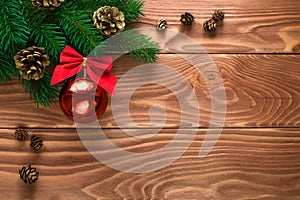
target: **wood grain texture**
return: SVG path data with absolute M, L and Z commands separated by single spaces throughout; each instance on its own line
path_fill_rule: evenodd
M 179 199 L 193 198 L 198 199 L 300 199 L 300 132 L 300 128 L 280 129 L 254 129 L 224 129 L 219 140 L 214 148 L 207 157 L 199 159 L 198 154 L 207 129 L 199 129 L 194 141 L 186 152 L 175 162 L 169 166 L 154 172 L 142 174 L 136 174 L 120 172 L 105 166 L 96 160 L 84 147 L 74 129 L 33 129 L 29 130 L 29 135 L 36 134 L 44 139 L 45 148 L 42 153 L 34 154 L 30 152 L 29 141 L 21 142 L 14 139 L 13 129 L 0 129 L 0 172 L 1 176 L 0 189 L 2 199 L 79 199 L 83 200 L 94 199 Z M 106 129 L 105 133 L 110 140 L 121 148 L 138 153 L 158 149 L 169 143 L 175 136 L 177 129 L 162 129 L 154 138 L 140 139 L 130 137 L 118 130 Z M 27 163 L 31 163 L 38 168 L 40 175 L 38 182 L 33 185 L 25 185 L 19 178 L 17 170 Z M 117 162 L 123 158 L 117 158 Z
M 219 70 L 224 83 L 227 99 L 226 104 L 227 108 L 225 126 L 229 127 L 300 127 L 300 102 L 299 97 L 300 93 L 300 57 L 297 55 L 211 55 Z M 50 108 L 40 109 L 35 108 L 32 102 L 23 90 L 16 80 L 1 85 L 0 101 L 2 106 L 0 110 L 2 114 L 0 121 L 0 127 L 7 128 L 23 127 L 42 128 L 47 128 L 56 127 L 63 128 L 74 127 L 73 122 L 66 118 L 62 113 L 58 104 Z M 164 127 L 178 127 L 180 123 L 181 112 L 179 102 L 189 102 L 192 95 L 184 93 L 186 85 L 184 83 L 179 84 L 180 80 L 169 77 L 165 67 L 161 67 L 156 73 L 158 74 L 166 73 L 165 81 L 172 81 L 178 85 L 175 93 L 165 87 L 153 84 L 149 84 L 145 86 L 141 87 L 132 94 L 129 106 L 130 116 L 134 121 L 121 126 L 128 128 L 134 128 L 138 125 L 143 126 L 148 126 L 150 122 L 149 110 L 153 105 L 158 103 L 164 107 L 167 113 L 166 122 Z M 211 71 L 204 69 L 203 74 L 198 73 L 187 61 L 182 59 L 179 55 L 167 55 L 160 55 L 159 63 L 171 67 L 176 70 L 189 81 L 194 89 L 200 110 L 200 124 L 190 124 L 195 114 L 189 113 L 188 119 L 182 122 L 184 126 L 193 127 L 197 126 L 202 127 L 208 127 L 210 122 L 211 112 L 211 96 L 208 91 L 208 87 L 213 88 L 216 83 L 220 80 L 217 75 L 217 71 Z M 119 78 L 130 70 L 142 63 L 133 62 L 131 58 L 123 57 L 114 64 L 114 72 Z M 136 73 L 126 81 L 119 85 L 118 95 L 128 94 L 129 87 L 131 82 L 140 82 L 139 77 L 145 77 L 147 74 Z M 110 105 L 108 109 L 99 121 L 102 127 L 110 128 L 118 127 L 114 120 Z M 201 55 L 191 55 L 196 63 L 202 63 Z M 158 122 L 163 120 L 163 116 L 154 116 L 157 121 L 157 127 L 162 124 Z M 175 94 L 181 94 L 183 99 L 177 100 Z M 123 113 L 119 118 L 124 119 L 130 118 Z M 124 107 L 125 105 L 115 105 Z
M 300 53 L 300 3 L 296 0 L 279 1 L 277 0 L 269 0 L 265 1 L 257 0 L 250 1 L 246 0 L 233 1 L 219 0 L 212 1 L 208 0 L 192 0 L 187 2 L 178 0 L 166 1 L 153 0 L 145 2 L 144 11 L 146 16 L 137 22 L 134 27 L 154 27 L 158 19 L 163 18 L 167 20 L 169 29 L 175 29 L 197 41 L 209 53 Z M 216 33 L 210 34 L 206 33 L 202 27 L 203 22 L 211 17 L 215 9 L 222 9 L 226 13 L 223 25 L 219 27 Z M 195 18 L 193 26 L 188 28 L 184 27 L 180 24 L 180 15 L 185 12 L 189 12 L 193 14 Z M 193 52 L 194 46 L 185 46 L 185 51 Z
M 62 114 L 58 103 L 49 108 L 36 108 L 16 79 L 0 84 L 0 200 L 74 200 L 111 199 L 187 199 L 220 200 L 226 199 L 261 200 L 300 200 L 300 37 L 300 5 L 298 0 L 279 1 L 275 0 L 240 0 L 236 1 L 214 0 L 193 0 L 189 1 L 169 0 L 165 1 L 147 0 L 143 9 L 146 16 L 129 26 L 140 28 L 154 27 L 158 19 L 163 18 L 168 21 L 168 30 L 176 30 L 197 42 L 192 43 L 169 31 L 162 33 L 153 32 L 151 36 L 165 49 L 159 56 L 158 64 L 168 66 L 175 70 L 190 83 L 186 84 L 169 73 L 166 67 L 148 71 L 150 73 L 135 72 L 129 79 L 118 85 L 118 95 L 128 95 L 131 84 L 141 82 L 140 77 L 152 77 L 175 86 L 175 93 L 169 88 L 152 83 L 139 87 L 130 97 L 129 105 L 130 115 L 122 114 L 118 118 L 126 122 L 119 128 L 111 105 L 98 121 L 111 142 L 124 150 L 134 153 L 151 153 L 164 147 L 174 140 L 178 127 L 182 127 L 184 133 L 174 149 L 166 156 L 157 158 L 155 164 L 170 159 L 189 142 L 192 128 L 196 128 L 197 133 L 192 143 L 180 158 L 170 165 L 157 171 L 139 174 L 121 172 L 104 165 L 95 159 L 87 150 L 83 143 L 98 145 L 107 140 L 96 142 L 91 128 L 85 131 L 89 141 L 82 142 L 73 123 Z M 208 90 L 219 91 L 222 82 L 225 86 L 227 107 L 225 123 L 220 138 L 211 152 L 205 158 L 199 159 L 199 152 L 207 133 L 212 112 L 211 101 L 214 97 Z M 30 151 L 29 140 L 21 142 L 14 139 L 14 132 L 17 127 L 29 128 L 29 135 L 36 134 L 44 140 L 44 151 L 36 155 Z M 211 16 L 215 9 L 223 9 L 226 14 L 224 23 L 212 34 L 205 33 L 201 24 Z M 32 185 L 26 185 L 19 178 L 18 170 L 24 165 L 29 163 L 38 168 L 40 175 L 38 182 Z M 123 56 L 114 63 L 113 73 L 120 79 L 141 64 Z M 179 23 L 180 15 L 185 12 L 190 12 L 196 17 L 192 27 L 184 27 Z M 200 112 L 200 122 L 196 124 L 190 123 L 197 118 L 193 111 L 181 111 L 180 101 Z M 150 111 L 157 103 L 165 109 L 166 119 L 164 123 L 164 111 L 152 116 Z M 158 134 L 143 139 L 129 136 L 132 131 L 137 131 L 143 136 L 149 136 L 149 130 Z M 202 67 L 200 75 L 183 57 L 191 59 L 194 65 Z M 113 163 L 125 163 L 129 159 L 122 157 L 112 157 Z M 113 106 L 119 110 L 128 105 L 121 103 Z M 218 75 L 217 70 L 211 70 L 215 62 L 222 79 Z M 188 92 L 188 85 L 192 86 L 195 96 Z M 205 52 L 208 52 L 214 63 L 208 61 Z M 193 99 L 199 102 L 199 108 L 191 103 Z M 152 119 L 154 123 L 151 130 L 148 126 Z M 188 117 L 181 121 L 182 113 Z M 137 159 L 131 159 L 130 163 L 136 163 Z M 151 165 L 146 162 L 139 162 L 146 166 Z M 214 142 L 208 137 L 210 146 Z M 222 114 L 219 109 L 213 113 Z M 178 100 L 175 94 L 182 95 Z M 103 153 L 111 152 L 104 148 Z M 174 52 L 185 54 L 170 54 Z

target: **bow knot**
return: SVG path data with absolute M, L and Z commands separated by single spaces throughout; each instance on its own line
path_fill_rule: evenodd
M 56 84 L 71 77 L 75 75 L 83 69 L 84 77 L 89 76 L 90 79 L 98 85 L 105 89 L 105 90 L 111 94 L 114 94 L 115 87 L 117 79 L 114 75 L 110 73 L 112 66 L 112 57 L 108 56 L 98 57 L 87 57 L 89 58 L 84 57 L 71 47 L 67 45 L 60 55 L 60 64 L 56 66 L 52 77 L 51 84 L 52 85 Z

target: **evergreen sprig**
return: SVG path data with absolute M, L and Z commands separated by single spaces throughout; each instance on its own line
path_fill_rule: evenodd
M 32 99 L 34 99 L 34 102 L 37 107 L 41 105 L 41 106 L 50 107 L 51 104 L 57 102 L 57 101 L 59 94 L 58 90 L 56 86 L 52 86 L 50 85 L 51 79 L 51 77 L 48 72 L 45 72 L 44 77 L 38 80 L 30 80 L 22 79 L 22 84 L 25 89 L 26 92 L 29 92 L 31 100 Z
M 152 63 L 156 61 L 158 57 L 157 56 L 157 55 L 160 51 L 158 44 L 157 44 L 150 40 L 152 38 L 143 34 L 137 33 L 136 34 L 134 29 L 130 29 L 120 34 L 105 40 L 105 45 L 103 44 L 97 47 L 97 52 L 105 52 L 110 53 L 110 52 L 114 53 L 129 54 L 136 60 L 141 61 L 148 63 Z
M 57 21 L 53 15 L 48 15 L 35 7 L 33 7 L 31 1 L 24 1 L 24 6 L 27 12 L 27 17 L 30 33 L 30 42 L 37 46 L 44 47 L 47 53 L 50 57 L 53 65 L 57 64 L 59 60 L 59 55 L 66 45 L 66 39 L 62 31 L 59 26 L 55 22 Z
M 116 6 L 119 10 L 123 12 L 126 17 L 125 20 L 126 23 L 129 23 L 136 20 L 141 17 L 145 15 L 144 14 L 141 9 L 144 5 L 144 3 L 143 1 L 135 0 L 109 0 L 111 1 L 106 0 L 105 3 L 109 6 Z
M 136 20 L 144 15 L 143 11 L 141 10 L 144 5 L 144 2 L 139 0 L 94 0 L 74 1 L 70 0 L 65 4 L 64 8 L 60 9 L 77 10 L 75 11 L 81 10 L 85 11 L 89 16 L 93 15 L 94 11 L 103 6 L 114 6 L 118 8 L 119 10 L 123 12 L 126 17 L 125 22 L 129 23 Z
M 161 51 L 160 50 L 156 48 L 144 48 L 136 50 L 130 52 L 131 55 L 133 59 L 140 61 L 142 61 L 146 63 L 154 63 L 158 58 L 157 54 Z
M 57 64 L 59 61 L 59 55 L 66 45 L 66 39 L 60 28 L 60 27 L 55 24 L 51 23 L 31 23 L 30 26 L 32 34 L 30 38 L 36 46 L 44 47 L 47 53 L 50 57 L 53 65 Z
M 25 46 L 29 39 L 29 34 L 28 25 L 25 19 L 24 12 L 24 8 L 23 8 L 20 0 L 10 0 L 8 1 L 4 0 L 0 2 L 0 42 L 1 50 L 12 55 L 13 55 L 24 46 Z
M 92 19 L 83 11 L 74 11 L 70 11 L 62 12 L 58 13 L 59 23 L 60 27 L 64 32 L 67 38 L 67 42 L 74 48 L 79 51 L 82 55 L 87 55 L 93 49 L 103 41 L 104 37 L 100 35 L 98 30 L 93 26 Z
M 6 54 L 4 52 L 0 51 L 0 82 L 3 81 L 11 79 L 11 77 L 15 76 L 16 74 L 15 66 L 12 58 Z

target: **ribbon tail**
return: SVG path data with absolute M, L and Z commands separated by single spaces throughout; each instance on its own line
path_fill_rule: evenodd
M 113 75 L 109 73 L 104 73 L 102 77 L 100 79 L 98 83 L 98 85 L 99 85 L 112 95 L 115 95 L 115 89 L 117 81 L 117 78 Z
M 115 88 L 117 80 L 117 79 L 114 75 L 110 74 L 112 73 L 104 72 L 99 79 L 99 75 L 95 75 L 95 74 L 88 73 L 89 77 L 98 85 L 104 89 L 109 93 L 112 95 L 116 94 L 115 93 Z

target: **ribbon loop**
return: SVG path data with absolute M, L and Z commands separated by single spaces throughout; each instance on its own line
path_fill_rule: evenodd
M 60 56 L 60 64 L 56 66 L 52 76 L 51 85 L 53 85 L 65 80 L 75 75 L 83 69 L 84 77 L 89 76 L 93 82 L 100 86 L 108 92 L 113 95 L 115 91 L 116 82 L 117 80 L 115 76 L 110 73 L 112 66 L 112 57 L 108 56 L 98 57 L 87 57 L 89 58 L 84 57 L 71 47 L 67 45 L 62 52 Z

